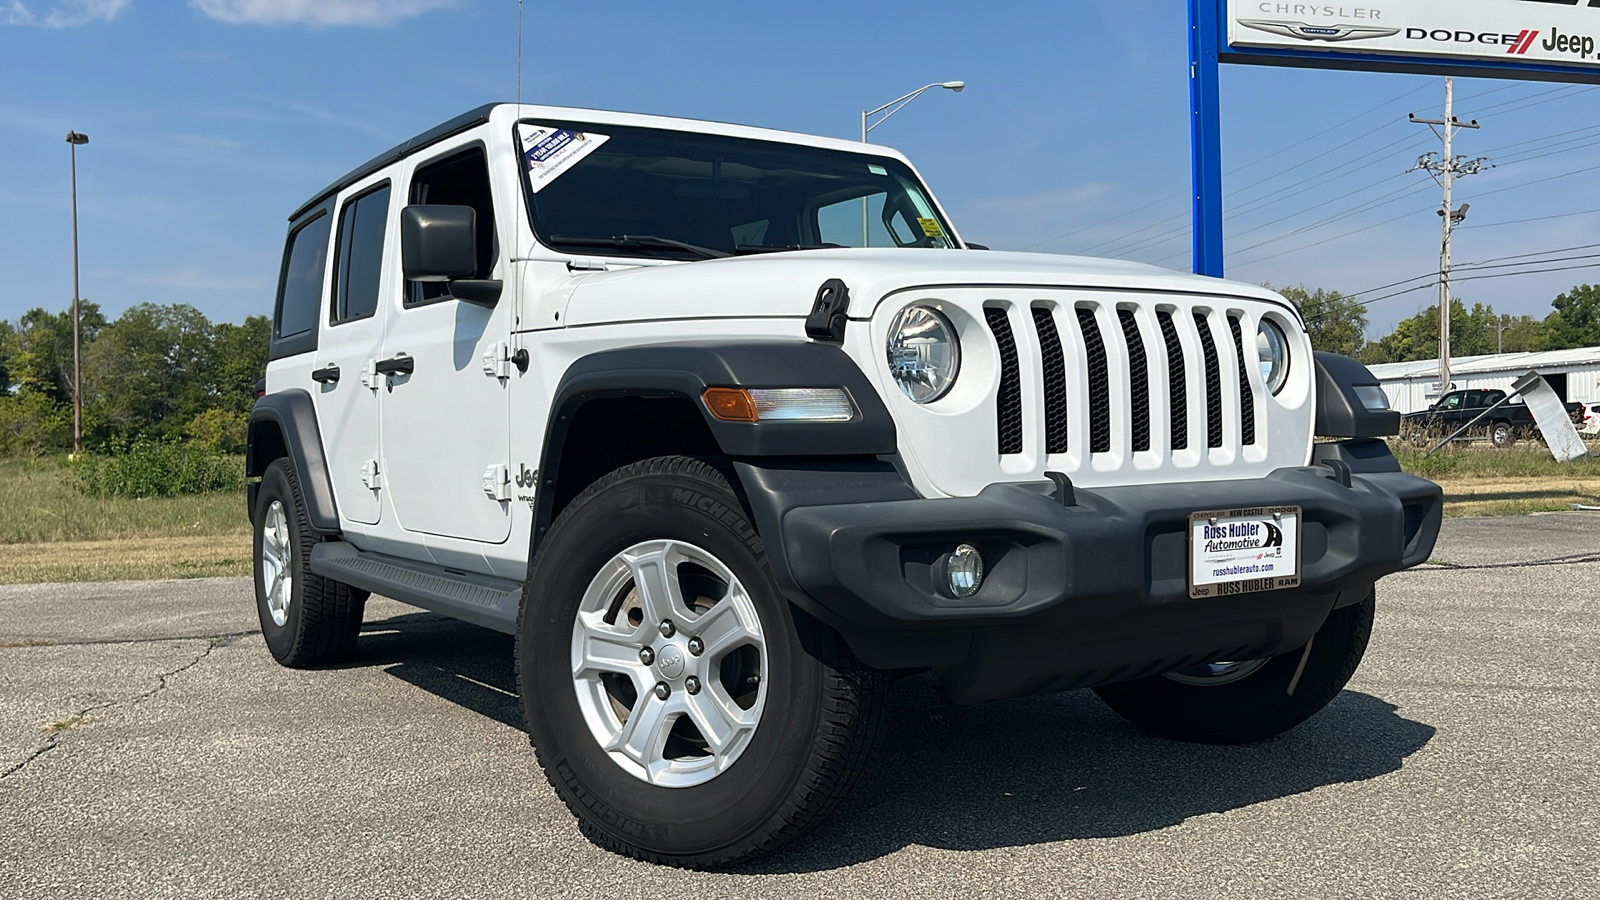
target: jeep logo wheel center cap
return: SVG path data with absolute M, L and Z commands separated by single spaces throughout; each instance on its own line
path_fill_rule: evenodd
M 685 659 L 682 651 L 675 646 L 669 646 L 662 649 L 657 656 L 657 666 L 663 676 L 668 679 L 676 679 L 683 674 L 685 667 Z

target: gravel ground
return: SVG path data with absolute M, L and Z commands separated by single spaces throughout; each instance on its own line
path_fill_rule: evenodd
M 941 706 L 926 676 L 897 684 L 890 739 L 855 796 L 818 831 L 780 854 L 728 873 L 691 873 L 630 862 L 589 845 L 539 774 L 519 722 L 509 639 L 386 601 L 372 602 L 358 660 L 342 668 L 309 672 L 277 668 L 259 638 L 247 580 L 0 586 L 0 897 L 648 897 L 1316 897 L 1600 897 L 1600 518 L 1583 514 L 1447 521 L 1434 565 L 1385 580 L 1372 648 L 1348 690 L 1317 718 L 1286 735 L 1252 747 L 1194 747 L 1140 735 L 1084 692 L 965 708 Z

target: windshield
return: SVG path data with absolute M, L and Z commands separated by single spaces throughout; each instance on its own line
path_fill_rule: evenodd
M 605 125 L 523 122 L 517 127 L 535 232 L 541 241 L 556 250 L 578 253 L 684 259 L 830 247 L 956 247 L 947 224 L 907 165 L 890 158 L 763 141 L 684 132 Z

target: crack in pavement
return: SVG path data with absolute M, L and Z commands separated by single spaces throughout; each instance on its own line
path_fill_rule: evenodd
M 57 640 L 32 638 L 15 641 L 0 642 L 0 650 L 15 649 L 31 649 L 45 647 L 76 646 L 105 646 L 131 644 L 149 644 L 182 641 L 224 641 L 231 643 L 239 639 L 261 633 L 260 629 L 256 629 L 219 635 L 191 635 L 138 638 L 72 639 Z
M 174 669 L 158 673 L 156 686 L 129 699 L 114 699 L 90 705 L 69 718 L 86 718 L 91 713 L 124 705 L 135 706 L 159 694 L 168 688 L 170 679 L 200 664 L 216 650 L 231 645 L 243 637 L 260 632 L 243 632 L 235 634 L 188 638 L 168 638 L 157 640 L 88 641 L 76 642 L 76 645 L 146 643 L 180 641 L 204 641 L 204 646 L 195 658 Z M 51 733 L 47 743 L 0 775 L 0 782 L 4 782 L 25 769 L 37 760 L 60 746 L 61 737 L 66 731 Z
M 1600 563 L 1600 554 L 1586 553 L 1547 559 L 1516 562 L 1481 564 L 1459 564 L 1441 560 L 1429 563 L 1430 568 L 1457 571 L 1486 570 L 1502 570 L 1507 569 Z M 1422 571 L 1420 568 L 1410 571 Z

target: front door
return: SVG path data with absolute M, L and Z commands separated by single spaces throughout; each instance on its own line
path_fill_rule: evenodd
M 504 542 L 510 533 L 512 489 L 508 460 L 507 348 L 514 305 L 509 294 L 491 308 L 453 299 L 443 283 L 409 282 L 404 285 L 401 304 L 388 321 L 380 367 L 394 373 L 383 375 L 383 450 L 386 483 L 399 525 L 407 531 L 491 543 Z M 496 235 L 496 217 L 485 151 L 480 141 L 458 140 L 417 163 L 407 193 L 407 203 L 470 206 L 477 210 L 478 263 L 476 279 L 503 278 L 510 269 Z
M 377 524 L 381 513 L 382 472 L 379 463 L 379 410 L 378 383 L 367 373 L 381 350 L 384 312 L 378 298 L 395 287 L 385 284 L 393 267 L 385 264 L 385 255 L 394 249 L 390 225 L 393 189 L 390 181 L 384 179 L 355 186 L 344 194 L 335 219 L 334 256 L 327 321 L 323 322 L 313 372 L 313 394 L 337 505 L 342 517 L 354 523 Z

